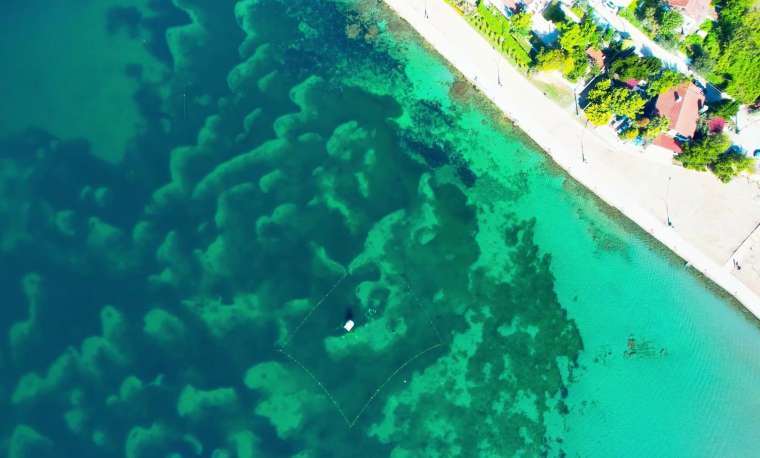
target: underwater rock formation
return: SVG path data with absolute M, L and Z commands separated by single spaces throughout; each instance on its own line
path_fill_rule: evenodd
M 43 457 L 57 451 L 80 457 L 211 456 L 217 458 L 354 456 L 358 449 L 370 456 L 472 456 L 471 444 L 486 444 L 500 456 L 545 453 L 543 417 L 563 383 L 561 361 L 573 363 L 582 345 L 573 322 L 566 317 L 553 289 L 549 258 L 534 242 L 533 225 L 516 217 L 512 205 L 529 186 L 515 174 L 534 169 L 538 160 L 524 162 L 514 174 L 494 174 L 490 148 L 472 145 L 473 125 L 492 133 L 492 143 L 511 148 L 483 113 L 449 100 L 450 71 L 436 59 L 425 60 L 440 73 L 441 88 L 424 89 L 404 46 L 387 30 L 374 2 L 246 0 L 231 6 L 207 0 L 176 0 L 173 5 L 115 12 L 128 15 L 127 31 L 165 37 L 172 72 L 165 82 L 146 82 L 138 95 L 147 126 L 122 164 L 107 164 L 90 158 L 86 145 L 37 134 L 10 140 L 0 154 L 0 221 L 10 229 L 0 234 L 0 269 L 7 269 L 13 311 L 0 319 L 8 344 L 0 353 L 0 368 L 9 370 L 0 387 L 10 411 L 0 450 L 14 457 Z M 342 328 L 348 316 L 356 325 L 349 334 Z

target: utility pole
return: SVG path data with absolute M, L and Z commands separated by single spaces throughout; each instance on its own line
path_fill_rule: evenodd
M 582 162 L 587 164 L 587 161 L 585 157 L 584 146 L 584 142 L 583 142 L 586 130 L 588 129 L 588 120 L 587 120 L 582 130 L 581 135 L 580 147 L 581 153 Z
M 666 216 L 667 224 L 669 227 L 673 227 L 673 225 L 669 215 L 669 191 L 672 177 L 670 176 L 669 175 L 668 180 L 666 187 L 665 205 L 666 207 Z
M 573 87 L 574 102 L 575 106 L 576 116 L 579 116 L 579 110 L 577 94 L 577 87 Z
M 500 77 L 500 69 L 499 60 L 498 51 L 494 51 L 497 53 L 495 57 L 496 57 L 496 61 L 497 79 L 497 84 L 498 86 L 502 86 L 502 83 Z

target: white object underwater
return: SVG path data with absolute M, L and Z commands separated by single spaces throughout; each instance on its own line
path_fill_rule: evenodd
M 350 319 L 346 321 L 343 327 L 347 332 L 350 332 L 353 328 L 355 325 L 354 321 Z

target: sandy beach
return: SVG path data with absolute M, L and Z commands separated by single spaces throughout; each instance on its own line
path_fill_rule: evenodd
M 656 151 L 641 152 L 616 140 L 610 129 L 585 127 L 583 121 L 554 103 L 504 58 L 450 6 L 442 0 L 383 0 L 413 27 L 424 39 L 485 94 L 513 121 L 550 155 L 556 163 L 607 203 L 617 209 L 738 300 L 756 317 L 760 319 L 760 270 L 755 252 L 760 252 L 760 190 L 755 182 L 743 177 L 723 185 L 712 174 L 690 171 L 671 163 L 664 152 Z

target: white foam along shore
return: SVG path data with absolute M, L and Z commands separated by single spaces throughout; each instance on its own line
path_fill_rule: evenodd
M 514 122 L 551 156 L 564 170 L 611 206 L 617 209 L 738 300 L 756 317 L 760 320 L 760 276 L 752 265 L 742 265 L 741 271 L 735 268 L 733 260 L 737 253 L 747 251 L 745 240 L 755 240 L 760 222 L 760 205 L 757 185 L 746 179 L 736 179 L 729 184 L 722 184 L 710 174 L 690 171 L 664 160 L 648 160 L 646 156 L 611 140 L 606 128 L 585 127 L 583 121 L 554 103 L 504 58 L 452 7 L 441 0 L 384 0 L 399 16 L 405 20 L 435 49 L 485 94 Z M 673 226 L 667 225 L 669 217 Z

